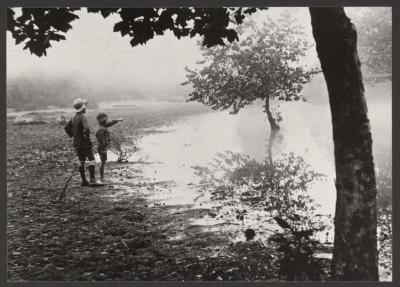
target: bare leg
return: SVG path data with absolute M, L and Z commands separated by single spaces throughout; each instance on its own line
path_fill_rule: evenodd
M 100 178 L 103 182 L 104 178 L 104 171 L 105 161 L 102 161 L 100 167 Z

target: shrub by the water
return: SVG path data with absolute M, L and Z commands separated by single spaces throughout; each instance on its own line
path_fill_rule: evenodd
M 221 204 L 214 209 L 215 217 L 225 217 L 234 216 L 245 225 L 246 218 L 254 217 L 261 221 L 257 234 L 265 234 L 264 230 L 270 232 L 268 240 L 269 244 L 276 244 L 276 264 L 279 271 L 279 277 L 283 280 L 325 280 L 328 272 L 326 266 L 330 264 L 328 259 L 319 259 L 314 256 L 315 252 L 328 248 L 319 240 L 321 234 L 330 228 L 330 216 L 318 213 L 318 206 L 308 194 L 309 187 L 316 181 L 321 179 L 325 176 L 313 171 L 303 158 L 292 153 L 280 155 L 273 163 L 267 162 L 260 162 L 245 155 L 228 152 L 218 154 L 210 165 L 205 167 L 195 167 L 196 173 L 200 177 L 205 192 L 210 192 L 212 200 Z M 254 229 L 248 228 L 244 232 L 248 241 L 256 236 Z M 272 230 L 275 225 L 278 229 Z
M 277 245 L 277 250 L 280 254 L 278 259 L 279 269 L 279 275 L 281 279 L 290 281 L 323 280 L 326 276 L 327 272 L 324 268 L 326 265 L 323 259 L 319 259 L 314 256 L 315 250 L 322 248 L 320 241 L 313 238 L 316 233 L 325 229 L 322 227 L 316 227 L 305 229 L 297 228 L 279 217 L 275 217 L 275 219 L 279 225 L 284 231 L 273 234 L 269 239 L 270 242 Z
M 133 139 L 125 135 L 123 131 L 122 130 L 117 128 L 113 130 L 110 134 L 110 149 L 118 156 L 117 161 L 119 163 L 127 162 L 129 158 L 136 150 L 136 146 Z

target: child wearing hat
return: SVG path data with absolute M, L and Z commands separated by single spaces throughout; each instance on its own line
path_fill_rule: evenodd
M 110 141 L 110 134 L 108 130 L 108 127 L 110 127 L 123 120 L 122 118 L 116 120 L 108 121 L 108 117 L 104 112 L 103 114 L 102 112 L 97 115 L 97 119 L 99 126 L 98 130 L 96 132 L 96 137 L 98 142 L 98 146 L 97 150 L 99 154 L 101 162 L 100 169 L 100 180 L 104 182 L 104 169 L 105 163 L 107 160 L 107 149 L 109 145 Z

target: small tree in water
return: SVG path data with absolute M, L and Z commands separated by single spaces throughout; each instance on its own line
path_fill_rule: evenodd
M 183 85 L 191 84 L 193 90 L 189 95 L 188 101 L 196 101 L 220 110 L 231 109 L 231 113 L 236 114 L 241 108 L 258 100 L 264 101 L 264 106 L 271 130 L 268 148 L 268 159 L 272 162 L 272 145 L 279 129 L 280 114 L 270 109 L 270 99 L 288 101 L 295 101 L 304 99 L 300 93 L 304 85 L 310 82 L 312 74 L 317 70 L 304 67 L 299 64 L 300 59 L 304 56 L 310 45 L 304 38 L 303 28 L 296 23 L 296 19 L 288 13 L 283 13 L 275 20 L 270 19 L 259 28 L 254 21 L 248 21 L 237 29 L 241 40 L 233 42 L 224 46 L 217 46 L 210 48 L 202 47 L 204 60 L 197 63 L 203 66 L 198 70 L 187 69 L 187 81 Z

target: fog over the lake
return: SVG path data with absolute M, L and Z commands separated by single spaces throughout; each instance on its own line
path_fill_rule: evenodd
M 75 79 L 82 86 L 93 92 L 106 90 L 113 91 L 117 94 L 123 93 L 134 98 L 136 92 L 147 98 L 160 97 L 183 99 L 189 88 L 179 85 L 186 80 L 184 67 L 194 67 L 197 61 L 201 59 L 201 52 L 197 42 L 201 40 L 199 36 L 192 38 L 184 37 L 179 40 L 169 31 L 164 36 L 156 36 L 144 45 L 131 47 L 129 37 L 121 37 L 120 33 L 113 32 L 113 27 L 119 18 L 116 14 L 105 19 L 98 14 L 87 13 L 85 8 L 78 12 L 79 18 L 71 23 L 73 28 L 66 34 L 66 41 L 52 42 L 52 46 L 48 51 L 48 55 L 40 58 L 23 49 L 23 45 L 16 45 L 10 34 L 7 32 L 7 69 L 8 79 L 24 76 L 30 78 L 52 79 L 63 78 Z M 286 9 L 296 16 L 300 24 L 305 28 L 306 36 L 312 44 L 313 41 L 309 13 L 307 8 L 271 8 L 264 11 L 255 12 L 251 17 L 261 24 L 267 17 L 275 17 Z M 314 46 L 309 49 L 305 62 L 311 65 L 318 65 L 318 60 Z M 350 16 L 360 10 L 355 8 L 346 8 L 347 12 Z
M 201 59 L 201 52 L 197 42 L 202 39 L 198 37 L 193 38 L 185 37 L 178 40 L 169 30 L 164 36 L 156 36 L 146 44 L 132 48 L 129 42 L 129 37 L 124 38 L 118 33 L 113 32 L 113 26 L 118 20 L 118 16 L 114 15 L 104 19 L 98 14 L 90 14 L 84 9 L 78 12 L 80 18 L 71 23 L 73 28 L 67 33 L 65 41 L 52 43 L 52 47 L 48 51 L 48 55 L 40 58 L 23 49 L 23 45 L 16 45 L 9 32 L 7 35 L 7 67 L 8 79 L 22 76 L 46 79 L 50 79 L 67 77 L 76 79 L 80 84 L 94 91 L 100 91 L 104 89 L 125 93 L 141 91 L 149 97 L 156 96 L 176 97 L 175 92 L 183 97 L 188 88 L 179 85 L 185 80 L 185 66 L 193 67 L 197 61 Z M 300 23 L 305 29 L 307 37 L 312 41 L 311 27 L 309 13 L 307 8 L 289 8 L 290 12 L 296 15 Z M 259 24 L 267 17 L 274 17 L 281 13 L 284 8 L 270 8 L 269 10 L 257 12 L 252 16 Z M 307 59 L 307 63 L 318 64 L 318 60 L 315 52 L 315 47 L 311 47 Z

